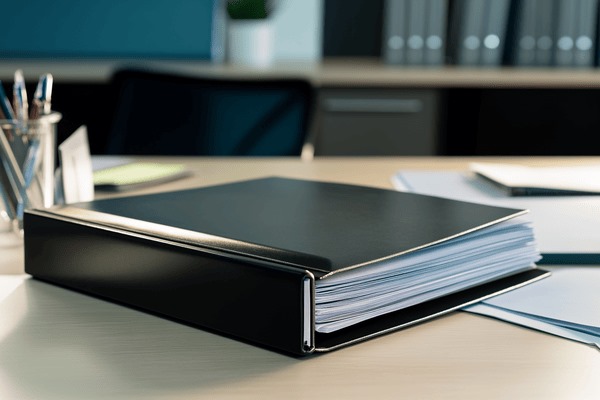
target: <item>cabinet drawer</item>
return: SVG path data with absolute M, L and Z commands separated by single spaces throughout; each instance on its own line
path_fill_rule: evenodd
M 431 89 L 413 90 L 351 89 L 322 89 L 319 94 L 317 135 L 315 139 L 315 155 L 434 155 L 436 151 L 436 135 L 438 115 L 438 91 Z

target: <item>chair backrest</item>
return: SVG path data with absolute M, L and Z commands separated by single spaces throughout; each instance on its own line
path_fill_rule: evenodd
M 200 78 L 137 70 L 120 70 L 113 75 L 111 84 L 117 97 L 112 127 L 107 143 L 106 154 L 159 155 L 271 156 L 300 155 L 309 130 L 313 104 L 314 92 L 310 82 L 300 79 L 222 79 Z

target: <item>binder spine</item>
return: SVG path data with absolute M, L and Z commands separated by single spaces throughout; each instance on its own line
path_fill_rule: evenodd
M 550 66 L 552 63 L 552 57 L 555 39 L 554 6 L 554 2 L 545 0 L 537 3 L 536 17 L 537 19 L 535 40 L 536 38 L 535 65 L 538 66 Z
M 410 0 L 408 4 L 408 32 L 406 59 L 406 65 L 423 65 L 424 61 L 426 30 L 426 7 L 428 2 L 424 0 Z
M 293 354 L 303 355 L 314 351 L 314 276 L 307 270 L 242 258 L 158 238 L 69 219 L 39 211 L 25 213 L 25 271 L 36 278 L 219 333 Z
M 494 0 L 487 3 L 487 15 L 488 21 L 485 25 L 485 30 L 482 43 L 482 65 L 489 66 L 500 66 L 502 63 L 502 57 L 504 50 L 506 39 L 506 33 L 508 18 L 510 4 L 510 0 Z
M 408 0 L 385 0 L 384 5 L 384 22 L 383 45 L 382 51 L 384 59 L 387 64 L 400 65 L 405 64 L 406 60 L 406 44 L 407 38 L 406 34 L 407 30 L 407 22 Z
M 578 21 L 577 25 L 578 31 L 574 40 L 574 63 L 576 67 L 583 67 L 585 68 L 593 66 L 593 51 L 596 33 L 596 22 L 598 10 L 598 0 L 582 0 L 578 12 Z
M 559 3 L 558 19 L 556 29 L 557 35 L 556 46 L 554 58 L 554 65 L 561 67 L 569 67 L 573 66 L 574 60 L 575 28 L 576 30 L 575 24 L 578 2 L 574 0 L 564 0 Z
M 481 64 L 481 45 L 483 29 L 483 21 L 485 14 L 485 10 L 486 2 L 479 0 L 463 0 L 462 5 L 461 25 L 460 28 L 457 58 L 457 64 L 464 66 L 475 66 Z
M 430 8 L 427 14 L 428 16 L 427 20 L 428 26 L 425 44 L 425 65 L 436 66 L 443 65 L 445 62 L 445 56 L 447 36 L 446 34 L 447 24 L 448 3 L 447 0 L 431 0 L 429 4 Z
M 515 45 L 513 57 L 513 64 L 520 66 L 531 66 L 535 65 L 536 57 L 536 27 L 538 23 L 536 12 L 537 12 L 537 0 L 521 0 L 518 2 L 517 25 L 515 39 Z

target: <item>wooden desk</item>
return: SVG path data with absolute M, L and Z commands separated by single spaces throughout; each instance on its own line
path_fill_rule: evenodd
M 114 399 L 281 398 L 366 398 L 389 399 L 393 398 L 578 399 L 600 399 L 600 353 L 593 348 L 491 319 L 459 312 L 433 321 L 328 354 L 304 359 L 296 359 L 33 280 L 28 280 L 0 303 L 0 399 L 85 399 L 108 398 Z M 187 159 L 194 176 L 185 180 L 151 188 L 144 192 L 174 189 L 185 186 L 205 185 L 254 177 L 276 175 L 392 187 L 388 179 L 395 170 L 405 168 L 464 169 L 468 159 L 413 158 L 319 159 L 309 163 L 294 159 L 213 159 Z M 501 159 L 537 165 L 549 165 L 600 162 L 600 158 Z M 14 273 L 23 266 L 13 266 Z

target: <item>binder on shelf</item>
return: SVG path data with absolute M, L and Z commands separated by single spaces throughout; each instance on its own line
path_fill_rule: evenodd
M 456 64 L 463 66 L 473 66 L 481 64 L 481 46 L 483 30 L 483 26 L 486 4 L 487 2 L 479 0 L 462 0 L 456 4 L 460 22 L 457 27 Z
M 516 14 L 514 42 L 511 47 L 513 53 L 511 56 L 512 64 L 520 66 L 531 66 L 535 65 L 536 57 L 536 26 L 538 22 L 537 17 L 538 1 L 547 1 L 545 0 L 521 0 L 517 5 L 517 10 Z
M 554 65 L 561 67 L 569 67 L 574 65 L 574 48 L 576 23 L 578 0 L 561 0 L 558 4 L 558 14 L 556 26 L 556 45 L 554 57 Z
M 548 66 L 552 65 L 552 60 L 555 38 L 554 7 L 555 1 L 539 0 L 536 3 L 537 7 L 536 16 L 537 16 L 535 40 L 536 40 L 535 61 L 535 66 Z
M 383 52 L 384 61 L 388 64 L 400 65 L 405 63 L 406 55 L 406 43 L 408 0 L 386 0 L 384 4 L 384 17 Z
M 576 30 L 574 44 L 574 66 L 584 68 L 593 66 L 593 57 L 594 47 L 596 43 L 596 26 L 598 11 L 598 0 L 580 0 L 580 4 L 578 12 L 578 20 L 576 24 Z
M 429 10 L 427 13 L 427 24 L 425 44 L 425 64 L 433 66 L 443 65 L 445 62 L 445 57 L 447 37 L 446 31 L 447 27 L 447 22 L 448 4 L 447 0 L 429 0 L 428 6 Z
M 36 278 L 256 344 L 297 355 L 328 351 L 412 325 L 548 275 L 533 264 L 539 257 L 532 240 L 531 228 L 518 221 L 525 211 L 359 186 L 279 178 L 265 178 L 181 191 L 101 200 L 27 212 L 25 219 L 25 270 Z M 340 294 L 349 288 L 352 295 L 379 299 L 400 295 L 405 297 L 380 304 Z M 332 304 L 341 307 L 332 324 L 328 319 Z M 374 283 L 386 290 L 370 289 Z M 329 297 L 340 296 L 337 303 Z
M 502 63 L 502 59 L 506 41 L 506 32 L 507 28 L 510 4 L 510 0 L 487 0 L 486 21 L 484 24 L 484 31 L 482 45 L 481 64 L 485 66 L 500 66 Z
M 421 0 L 408 0 L 408 27 L 406 47 L 406 65 L 423 65 L 424 61 L 426 32 L 426 21 L 427 17 L 426 12 L 427 1 Z

